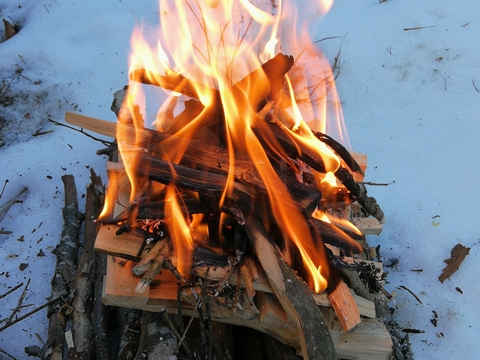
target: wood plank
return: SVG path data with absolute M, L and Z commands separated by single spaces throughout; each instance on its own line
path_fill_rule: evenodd
M 361 323 L 361 320 L 359 311 L 355 301 L 352 296 L 350 290 L 344 281 L 340 279 L 335 289 L 328 294 L 328 297 L 337 316 L 342 327 L 345 332 L 349 332 L 353 330 L 357 325 Z

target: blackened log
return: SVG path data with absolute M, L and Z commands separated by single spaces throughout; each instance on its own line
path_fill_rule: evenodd
M 196 191 L 207 199 L 210 199 L 210 204 L 214 206 L 219 204 L 218 203 L 227 183 L 227 177 L 224 175 L 211 173 L 199 170 L 191 169 L 181 165 L 173 164 L 145 153 L 138 155 L 134 168 L 141 175 L 146 175 L 152 180 L 165 184 L 175 183 L 180 188 Z M 268 204 L 268 193 L 262 180 L 251 177 L 249 179 L 247 174 L 241 178 L 235 179 L 233 192 L 229 197 L 233 204 L 243 211 L 255 213 L 258 216 L 270 218 L 269 212 L 265 213 L 265 204 Z M 301 209 L 306 216 L 309 217 L 320 201 L 321 195 L 319 191 L 299 183 L 296 180 L 287 185 L 287 189 L 296 191 L 291 194 L 294 200 L 294 204 L 290 204 L 292 208 Z
M 310 224 L 320 236 L 323 242 L 330 244 L 352 253 L 357 254 L 361 253 L 363 251 L 362 247 L 355 239 L 359 240 L 363 240 L 363 237 L 353 233 L 349 232 L 348 234 L 343 230 L 333 225 L 318 219 L 312 217 L 308 220 Z
M 322 159 L 316 154 L 296 143 L 288 133 L 289 129 L 282 123 L 286 120 L 279 121 L 276 121 L 271 118 L 273 116 L 267 116 L 266 118 L 268 126 L 271 128 L 271 131 L 278 140 L 281 145 L 290 153 L 292 157 L 296 157 L 300 158 L 311 167 L 320 172 L 325 173 L 324 165 Z M 364 175 L 363 171 L 355 159 L 345 147 L 333 138 L 321 132 L 316 131 L 312 131 L 313 135 L 320 141 L 330 147 L 345 163 L 353 172 L 358 172 Z M 282 117 L 288 117 L 287 122 L 294 124 L 295 122 L 286 111 L 281 111 Z M 273 120 L 273 123 L 272 123 L 267 120 Z

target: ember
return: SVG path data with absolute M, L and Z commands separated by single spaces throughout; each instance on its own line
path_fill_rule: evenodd
M 113 125 L 97 120 L 90 124 L 99 132 L 116 136 L 120 160 L 107 163 L 110 184 L 101 218 L 102 225 L 95 245 L 97 250 L 135 261 L 121 266 L 113 258 L 108 267 L 117 274 L 106 279 L 104 301 L 114 303 L 118 291 L 131 294 L 123 297 L 124 305 L 152 310 L 164 309 L 175 314 L 180 303 L 184 314 L 195 314 L 201 294 L 215 320 L 253 327 L 292 345 L 306 357 L 335 357 L 335 351 L 327 323 L 312 294 L 329 294 L 322 300 L 334 308 L 345 332 L 354 329 L 361 321 L 357 305 L 341 275 L 341 268 L 353 268 L 353 255 L 362 253 L 363 234 L 353 223 L 352 206 L 383 223 L 384 215 L 374 199 L 368 196 L 362 181 L 366 164 L 362 163 L 334 138 L 347 142 L 331 69 L 323 56 L 308 37 L 307 25 L 296 24 L 293 2 L 268 3 L 268 9 L 246 1 L 175 2 L 174 8 L 168 1 L 161 1 L 161 28 L 156 49 L 151 49 L 138 28 L 133 36 L 129 87 L 122 95 L 125 99 L 117 112 L 119 124 Z M 143 85 L 153 85 L 166 91 L 152 129 L 145 125 L 147 118 Z M 69 122 L 81 122 L 84 128 L 88 120 L 69 114 Z M 309 11 L 323 11 L 330 6 L 318 2 Z M 178 37 L 172 36 L 172 29 L 179 29 Z M 157 308 L 150 304 L 148 299 L 155 299 Z M 177 282 L 182 290 L 177 292 Z

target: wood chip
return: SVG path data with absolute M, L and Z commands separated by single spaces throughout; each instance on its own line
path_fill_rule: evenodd
M 439 281 L 442 283 L 456 272 L 465 258 L 469 253 L 470 249 L 460 244 L 456 244 L 451 251 L 451 258 L 443 260 L 447 265 L 439 277 Z

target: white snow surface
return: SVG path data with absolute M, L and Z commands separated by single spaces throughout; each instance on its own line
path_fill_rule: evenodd
M 390 305 L 396 309 L 394 317 L 402 328 L 423 329 L 424 333 L 409 335 L 415 359 L 475 359 L 479 353 L 480 319 L 476 306 L 480 291 L 477 283 L 480 229 L 475 206 L 480 187 L 475 159 L 480 152 L 480 77 L 480 2 L 473 0 L 456 1 L 432 0 L 345 1 L 337 0 L 314 32 L 313 38 L 339 37 L 318 43 L 332 63 L 340 48 L 340 70 L 337 85 L 352 149 L 368 155 L 369 162 L 366 180 L 391 185 L 369 187 L 369 193 L 377 199 L 388 217 L 381 236 L 369 236 L 370 246 L 381 244 L 381 255 L 386 263 L 398 257 L 399 263 L 388 270 L 387 290 L 397 294 Z M 127 84 L 130 36 L 136 22 L 155 23 L 158 17 L 158 3 L 129 0 L 84 1 L 64 1 L 0 0 L 0 16 L 21 27 L 20 33 L 0 45 L 0 81 L 11 82 L 9 93 L 17 99 L 13 105 L 0 107 L 0 116 L 13 120 L 3 129 L 5 145 L 0 148 L 0 186 L 8 180 L 0 201 L 1 206 L 25 185 L 29 192 L 12 207 L 0 224 L 0 230 L 12 231 L 11 235 L 0 235 L 0 295 L 20 283 L 31 280 L 24 304 L 32 304 L 21 311 L 20 315 L 46 302 L 50 294 L 50 283 L 55 265 L 53 251 L 59 240 L 63 222 L 61 210 L 64 204 L 62 174 L 74 174 L 79 192 L 80 210 L 84 210 L 84 196 L 91 166 L 104 177 L 105 159 L 94 154 L 101 144 L 69 129 L 53 125 L 47 118 L 63 123 L 65 111 L 77 111 L 89 116 L 115 121 L 115 116 L 110 110 L 113 93 Z M 43 346 L 38 338 L 46 339 L 47 318 L 45 309 L 0 333 L 0 349 L 19 359 L 27 358 L 22 348 L 31 345 Z M 472 249 L 456 274 L 442 284 L 438 279 L 452 248 L 459 243 Z M 20 289 L 0 300 L 0 320 L 9 316 L 21 293 Z M 38 130 L 55 130 L 47 135 L 31 137 Z M 414 292 L 423 303 L 418 302 L 402 285 Z M 437 325 L 433 325 L 434 312 L 438 314 Z M 297 2 L 302 6 L 309 6 L 306 0 Z M 20 271 L 22 262 L 29 266 Z

